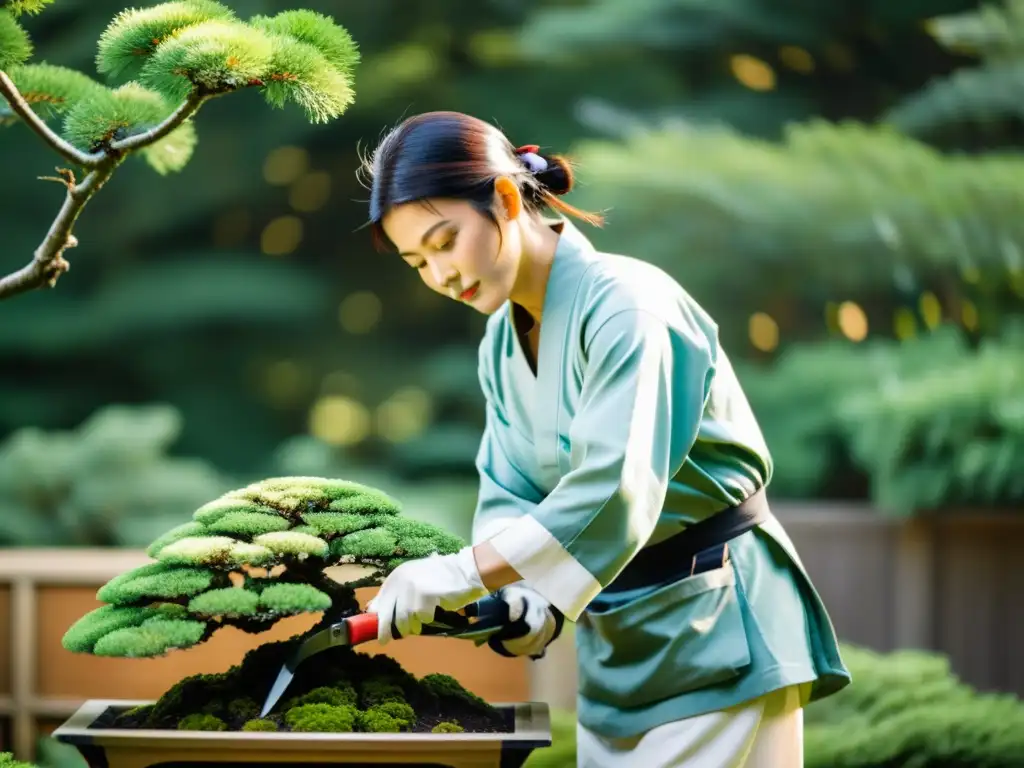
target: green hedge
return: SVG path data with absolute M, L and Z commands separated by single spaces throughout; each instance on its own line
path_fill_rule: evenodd
M 901 342 L 877 339 L 858 344 L 841 341 L 793 346 L 769 368 L 736 367 L 776 459 L 772 484 L 776 497 L 834 496 L 840 479 L 862 475 L 872 502 L 885 513 L 902 514 L 955 506 L 1017 508 L 1024 499 L 1024 413 L 1019 394 L 1024 388 L 1024 323 L 1008 323 L 1002 334 L 971 347 L 956 328 L 946 325 L 927 336 Z

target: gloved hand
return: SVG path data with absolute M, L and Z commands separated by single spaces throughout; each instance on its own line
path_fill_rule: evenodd
M 543 658 L 548 645 L 560 635 L 564 622 L 564 615 L 536 591 L 519 582 L 502 588 L 497 593 L 508 605 L 510 626 L 490 636 L 487 644 L 496 652 L 505 656 L 528 656 L 533 659 Z
M 472 546 L 467 546 L 453 555 L 433 555 L 420 559 L 408 561 L 395 568 L 382 584 L 378 593 L 367 606 L 369 612 L 377 613 L 379 617 L 378 640 L 383 646 L 392 639 L 392 621 L 401 636 L 420 634 L 424 623 L 431 622 L 438 607 L 451 611 L 456 611 L 490 593 L 483 584 L 477 568 Z

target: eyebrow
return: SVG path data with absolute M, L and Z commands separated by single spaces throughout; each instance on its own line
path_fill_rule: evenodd
M 450 220 L 444 219 L 429 227 L 421 238 L 421 244 L 425 245 L 430 237 L 436 230 L 445 225 L 451 223 Z M 407 252 L 403 252 L 399 254 L 402 257 L 415 256 L 416 254 Z

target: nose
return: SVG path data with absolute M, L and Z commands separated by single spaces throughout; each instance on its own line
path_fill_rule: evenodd
M 457 275 L 456 271 L 449 266 L 443 265 L 433 261 L 430 265 L 431 273 L 435 283 L 443 287 L 447 287 L 456 279 Z

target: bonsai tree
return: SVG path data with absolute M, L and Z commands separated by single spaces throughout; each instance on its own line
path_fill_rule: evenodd
M 44 62 L 28 63 L 34 47 L 19 17 L 40 11 L 54 0 L 0 0 L 0 91 L 10 110 L 0 110 L 0 122 L 21 120 L 62 158 L 85 175 L 80 181 L 73 169 L 59 167 L 53 180 L 66 186 L 66 199 L 28 265 L 0 279 L 0 299 L 37 288 L 52 287 L 69 266 L 63 253 L 78 243 L 71 230 L 84 207 L 130 155 L 137 154 L 161 175 L 181 170 L 191 158 L 197 139 L 192 117 L 211 99 L 246 89 L 258 89 L 270 105 L 281 108 L 290 101 L 303 109 L 312 122 L 323 122 L 341 115 L 354 100 L 351 73 L 358 60 L 357 48 L 347 31 L 325 16 L 302 8 L 241 21 L 231 9 L 214 0 L 179 0 L 119 13 L 98 39 L 97 70 L 109 82 L 104 85 L 82 72 Z M 50 125 L 60 119 L 59 131 Z
M 500 713 L 446 675 L 430 675 L 418 680 L 387 656 L 369 656 L 344 647 L 329 650 L 298 670 L 285 700 L 267 719 L 257 720 L 260 706 L 280 668 L 297 643 L 327 625 L 360 611 L 355 589 L 380 584 L 388 573 L 405 560 L 459 551 L 463 540 L 433 525 L 403 516 L 397 502 L 377 489 L 353 482 L 309 477 L 285 477 L 265 480 L 227 493 L 195 510 L 191 519 L 160 536 L 146 549 L 154 561 L 113 578 L 96 595 L 104 604 L 73 623 L 62 640 L 69 652 L 132 658 L 159 656 L 205 642 L 221 627 L 232 626 L 251 633 L 261 633 L 286 616 L 323 613 L 313 628 L 286 641 L 266 644 L 249 653 L 241 664 L 222 674 L 197 676 L 181 681 L 153 705 L 118 715 L 111 723 L 116 727 L 325 731 L 431 729 L 503 730 Z M 324 569 L 345 564 L 363 567 L 361 576 L 345 582 L 330 578 Z

